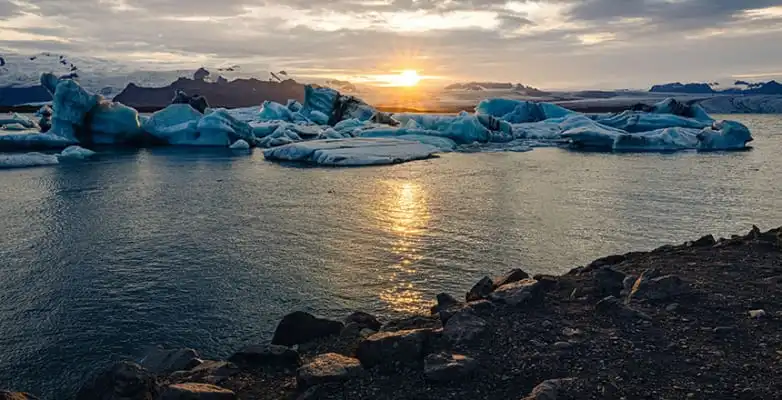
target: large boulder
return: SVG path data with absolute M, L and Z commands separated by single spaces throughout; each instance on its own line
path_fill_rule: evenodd
M 363 374 L 364 370 L 359 360 L 357 359 L 333 353 L 327 353 L 315 357 L 310 363 L 305 365 L 298 369 L 297 374 L 297 382 L 299 389 L 306 389 L 316 385 L 328 383 L 341 382 Z
M 605 267 L 601 267 L 595 274 L 595 287 L 597 291 L 602 297 L 611 296 L 619 296 L 624 287 L 624 280 L 626 276 L 625 274 L 610 267 L 609 265 Z
M 503 303 L 515 306 L 528 304 L 538 300 L 542 292 L 542 287 L 540 281 L 533 279 L 524 279 L 500 287 L 490 294 L 489 299 L 494 302 Z
M 198 353 L 193 349 L 186 348 L 176 349 L 165 349 L 161 347 L 157 347 L 146 354 L 144 358 L 140 361 L 140 365 L 153 374 L 163 374 L 183 370 L 189 370 L 201 364 Z
M 345 320 L 345 325 L 349 324 L 354 323 L 358 325 L 362 329 L 370 329 L 376 331 L 380 330 L 382 325 L 375 316 L 372 315 L 365 312 L 358 311 L 351 314 Z
M 194 383 L 171 384 L 165 388 L 159 400 L 234 400 L 238 398 L 235 393 L 227 389 L 208 384 Z
M 411 330 L 392 332 L 381 332 L 373 335 L 367 338 L 359 344 L 356 354 L 358 358 L 364 366 L 369 367 L 379 366 L 390 367 L 395 367 L 401 365 L 407 365 L 416 364 L 421 361 L 426 343 L 432 331 L 428 329 L 419 329 L 417 330 Z
M 381 332 L 392 332 L 408 330 L 427 329 L 437 329 L 442 327 L 441 321 L 436 317 L 428 317 L 420 315 L 415 315 L 410 317 L 392 320 L 388 322 L 381 327 Z
M 494 287 L 495 289 L 502 286 L 519 281 L 530 278 L 530 275 L 521 269 L 515 268 L 504 275 L 493 280 Z
M 522 400 L 557 400 L 561 390 L 574 381 L 574 379 L 553 379 L 551 380 L 547 380 L 538 385 L 531 391 L 529 395 L 523 398 Z
M 344 326 L 342 322 L 317 317 L 311 314 L 301 311 L 297 311 L 287 315 L 281 320 L 276 329 L 271 343 L 277 345 L 290 346 L 300 344 L 307 343 L 320 338 L 339 334 Z
M 275 366 L 287 368 L 298 368 L 301 364 L 301 360 L 298 352 L 292 348 L 276 345 L 253 345 L 244 348 L 230 357 L 228 360 L 242 367 L 254 367 Z
M 75 396 L 76 400 L 151 400 L 156 399 L 159 391 L 159 385 L 155 377 L 148 371 L 144 369 L 139 365 L 131 362 L 120 362 L 82 386 Z
M 651 320 L 650 316 L 640 311 L 634 309 L 625 304 L 619 299 L 613 296 L 609 296 L 598 302 L 595 309 L 597 313 L 621 319 L 632 320 Z
M 432 315 L 437 314 L 444 325 L 446 324 L 451 317 L 460 311 L 465 307 L 465 304 L 459 301 L 452 296 L 446 293 L 441 293 L 436 296 L 437 304 L 431 308 Z
M 676 297 L 689 291 L 689 285 L 679 277 L 675 275 L 668 275 L 651 277 L 648 270 L 637 279 L 629 295 L 629 300 L 639 300 L 664 301 Z
M 218 384 L 242 372 L 237 365 L 231 362 L 221 361 L 205 360 L 202 363 L 188 371 L 178 371 L 170 375 L 171 380 L 178 383 L 195 382 L 203 383 Z
M 463 355 L 446 353 L 429 354 L 424 361 L 424 374 L 428 380 L 441 382 L 446 381 L 462 380 L 476 369 L 478 365 L 477 361 L 469 357 Z
M 488 325 L 487 322 L 470 311 L 463 311 L 457 313 L 451 317 L 445 325 L 443 331 L 444 337 L 455 344 L 461 344 L 472 341 L 485 331 Z

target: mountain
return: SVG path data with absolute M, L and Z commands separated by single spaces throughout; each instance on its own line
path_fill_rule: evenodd
M 120 93 L 113 100 L 142 111 L 151 111 L 163 108 L 170 104 L 172 99 L 177 91 L 183 91 L 189 95 L 200 95 L 206 97 L 210 106 L 216 108 L 232 108 L 258 106 L 267 100 L 285 104 L 288 99 L 294 99 L 300 102 L 304 102 L 304 85 L 289 79 L 281 82 L 263 81 L 256 79 L 236 79 L 231 81 L 223 80 L 212 81 L 186 78 L 180 78 L 170 84 L 162 87 L 144 87 L 131 83 Z
M 700 94 L 713 94 L 715 92 L 710 83 L 691 83 L 683 84 L 679 82 L 671 83 L 659 85 L 655 85 L 648 91 L 655 93 L 677 93 Z
M 654 85 L 648 92 L 661 93 L 676 93 L 699 94 L 722 94 L 745 95 L 782 95 L 782 84 L 775 81 L 751 83 L 743 80 L 736 80 L 731 87 L 728 83 L 728 87 L 720 86 L 718 82 L 712 83 L 691 83 L 683 84 L 679 82 L 659 85 Z
M 507 82 L 467 82 L 465 83 L 457 83 L 451 84 L 445 87 L 444 90 L 449 91 L 477 91 L 500 90 L 512 91 L 517 93 L 531 96 L 540 95 L 545 95 L 548 93 L 530 86 L 526 86 L 519 83 L 514 84 Z

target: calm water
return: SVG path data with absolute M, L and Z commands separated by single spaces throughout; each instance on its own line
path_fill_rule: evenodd
M 424 310 L 437 292 L 461 293 L 482 276 L 520 267 L 531 272 L 561 273 L 600 256 L 688 240 L 705 233 L 724 235 L 746 231 L 756 222 L 764 229 L 782 225 L 782 186 L 779 182 L 778 160 L 782 151 L 782 118 L 775 116 L 730 116 L 749 124 L 756 138 L 753 151 L 733 153 L 623 154 L 587 154 L 547 148 L 519 154 L 448 154 L 438 159 L 387 167 L 348 169 L 298 168 L 267 163 L 259 152 L 242 157 L 223 150 L 187 151 L 160 149 L 102 155 L 94 162 L 0 172 L 0 387 L 31 391 L 53 398 L 63 398 L 91 373 L 114 360 L 140 356 L 145 347 L 158 344 L 198 348 L 205 357 L 224 357 L 242 345 L 267 339 L 281 315 L 299 308 L 338 318 L 357 308 L 387 315 Z

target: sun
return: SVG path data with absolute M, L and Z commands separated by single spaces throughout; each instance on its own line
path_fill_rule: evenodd
M 412 87 L 417 85 L 420 82 L 421 78 L 415 70 L 403 70 L 397 75 L 392 77 L 391 82 L 394 86 Z

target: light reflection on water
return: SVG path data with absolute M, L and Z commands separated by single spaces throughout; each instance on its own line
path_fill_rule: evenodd
M 727 235 L 749 229 L 753 222 L 766 229 L 782 224 L 777 161 L 782 151 L 782 117 L 736 115 L 753 129 L 755 150 L 740 153 L 622 154 L 573 153 L 558 149 L 542 149 L 520 154 L 445 154 L 441 158 L 386 167 L 338 169 L 298 168 L 265 162 L 257 151 L 248 157 L 217 149 L 157 149 L 103 154 L 95 161 L 40 168 L 0 171 L 0 379 L 0 387 L 33 390 L 44 398 L 61 398 L 96 370 L 115 360 L 138 357 L 143 347 L 159 345 L 196 348 L 207 358 L 226 357 L 242 345 L 266 341 L 282 315 L 299 308 L 338 319 L 357 309 L 389 316 L 425 310 L 438 292 L 460 295 L 483 275 L 497 275 L 516 266 L 533 273 L 561 273 L 606 254 L 647 249 L 708 233 Z
M 411 278 L 418 273 L 417 263 L 423 259 L 420 249 L 421 236 L 425 233 L 430 217 L 426 199 L 426 194 L 421 185 L 407 181 L 385 181 L 388 188 L 383 199 L 378 200 L 382 206 L 376 208 L 377 212 L 384 214 L 377 219 L 382 229 L 388 230 L 394 235 L 394 239 L 390 246 L 390 250 L 395 256 L 395 263 L 389 266 L 388 283 L 378 296 L 392 311 L 413 313 L 422 311 L 426 302 L 421 291 L 416 288 Z

